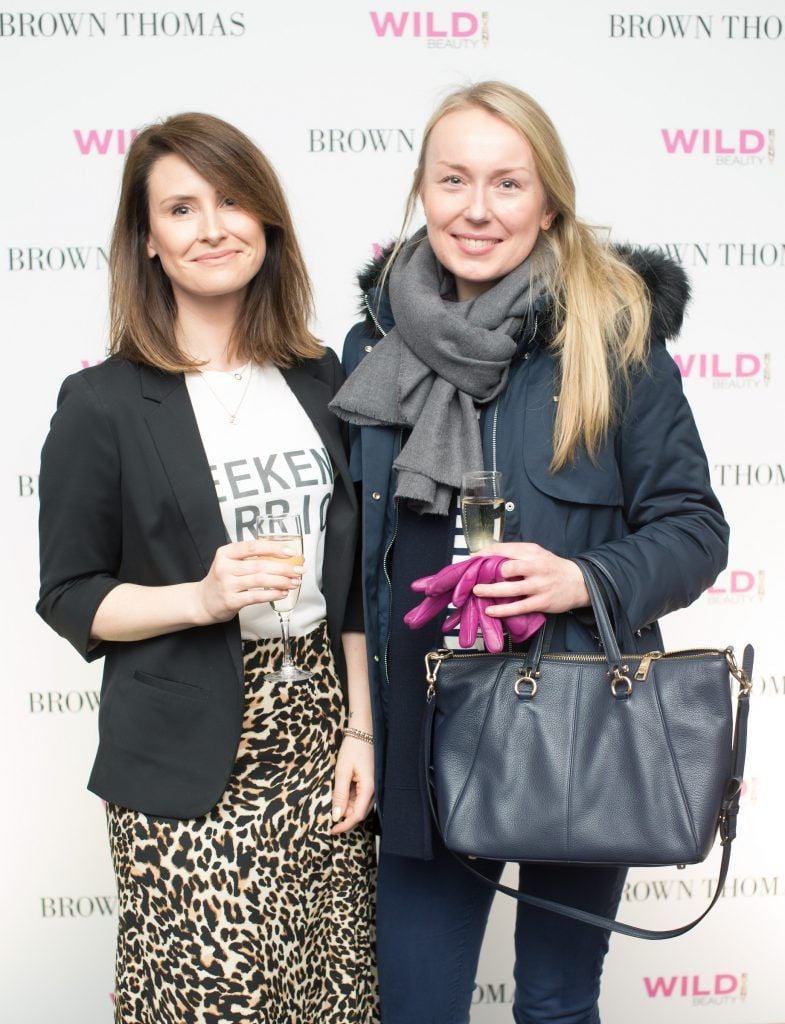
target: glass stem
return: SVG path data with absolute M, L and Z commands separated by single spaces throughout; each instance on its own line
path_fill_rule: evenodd
M 290 630 L 290 617 L 289 613 L 285 613 L 277 612 L 279 619 L 283 644 L 283 658 L 281 670 L 285 672 L 292 669 L 294 667 L 291 655 Z

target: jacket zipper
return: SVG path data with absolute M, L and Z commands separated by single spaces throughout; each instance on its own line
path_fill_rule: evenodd
M 388 558 L 397 535 L 398 521 L 398 506 L 396 501 L 394 501 L 394 519 L 392 536 L 385 550 L 383 558 L 383 570 L 387 586 L 389 607 L 391 612 L 392 602 L 392 584 L 388 564 Z M 383 655 L 383 665 L 385 677 L 385 681 L 389 686 L 389 670 L 388 659 L 390 630 L 388 622 L 387 633 Z M 399 451 L 402 438 L 402 431 L 399 431 L 398 438 L 398 443 Z
M 387 584 L 389 605 L 391 608 L 392 594 L 392 585 L 388 567 L 388 557 L 396 538 L 398 525 L 398 510 L 397 503 L 395 503 L 394 522 L 393 533 L 389 543 L 384 553 L 383 562 L 383 571 Z M 376 329 L 382 337 L 386 337 L 387 332 L 382 327 L 371 305 L 367 292 L 364 297 L 365 306 Z M 388 627 L 383 656 L 383 669 L 385 677 L 385 683 L 389 684 L 388 654 L 389 646 L 389 629 Z
M 378 319 L 371 306 L 368 295 L 366 292 L 364 300 L 367 311 L 375 327 L 380 333 L 382 337 L 386 337 L 387 332 L 382 327 L 378 320 Z

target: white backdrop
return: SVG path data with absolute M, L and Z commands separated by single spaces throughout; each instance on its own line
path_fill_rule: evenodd
M 780 974 L 785 906 L 782 738 L 785 719 L 785 659 L 780 641 L 785 564 L 780 536 L 785 504 L 785 454 L 780 411 L 783 399 L 784 159 L 777 149 L 784 130 L 785 4 L 744 0 L 629 7 L 612 0 L 489 0 L 483 7 L 436 0 L 417 10 L 395 0 L 280 3 L 215 0 L 203 8 L 140 1 L 74 10 L 25 0 L 24 11 L 0 6 L 4 201 L 0 221 L 0 310 L 4 358 L 0 492 L 7 541 L 2 547 L 5 644 L 2 736 L 4 958 L 0 1014 L 11 1024 L 107 1024 L 111 1020 L 115 899 L 101 804 L 83 788 L 94 751 L 100 665 L 88 667 L 33 614 L 37 588 L 36 524 L 39 451 L 62 377 L 103 357 L 106 343 L 106 251 L 125 149 L 135 128 L 177 111 L 202 110 L 227 118 L 249 133 L 273 160 L 286 186 L 316 289 L 319 335 L 338 350 L 356 309 L 355 269 L 398 229 L 423 124 L 444 91 L 484 77 L 504 78 L 537 96 L 559 126 L 575 167 L 583 216 L 612 227 L 615 238 L 661 247 L 688 268 L 695 297 L 676 351 L 712 467 L 713 481 L 733 528 L 729 569 L 695 606 L 665 622 L 667 646 L 755 642 L 757 654 L 747 779 L 730 883 L 705 925 L 683 939 L 653 945 L 615 937 L 607 963 L 602 1003 L 605 1024 L 711 1021 L 739 1024 L 783 1024 L 785 1013 Z M 666 927 L 694 917 L 709 896 L 716 860 L 686 871 L 634 871 L 621 910 L 626 920 Z M 475 995 L 478 1024 L 510 1021 L 512 907 L 495 908 Z

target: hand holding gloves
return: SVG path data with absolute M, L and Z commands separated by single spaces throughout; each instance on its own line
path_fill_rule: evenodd
M 496 598 L 478 597 L 473 594 L 475 584 L 507 581 L 501 574 L 501 567 L 507 559 L 499 555 L 486 556 L 476 555 L 462 562 L 447 566 L 436 574 L 415 580 L 411 586 L 414 591 L 425 594 L 423 601 L 405 615 L 404 622 L 412 629 L 418 629 L 452 603 L 456 609 L 445 619 L 443 628 L 445 633 L 459 624 L 459 643 L 462 648 L 472 647 L 480 629 L 487 650 L 492 653 L 502 652 L 504 644 L 504 625 L 514 642 L 520 643 L 537 631 L 545 623 L 545 616 L 540 613 L 514 615 L 503 618 L 491 617 L 486 612 L 490 606 L 509 603 L 510 598 Z

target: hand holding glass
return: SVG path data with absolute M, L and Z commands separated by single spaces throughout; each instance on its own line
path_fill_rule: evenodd
M 464 534 L 469 551 L 475 553 L 485 546 L 502 541 L 504 531 L 505 505 L 502 489 L 502 473 L 494 471 L 477 471 L 463 474 L 461 492 L 461 515 Z
M 300 515 L 279 515 L 277 516 L 260 516 L 256 523 L 256 537 L 283 549 L 279 559 L 288 565 L 303 565 L 303 533 Z M 283 661 L 280 669 L 266 674 L 266 679 L 272 681 L 288 681 L 303 680 L 310 677 L 311 673 L 296 666 L 291 657 L 290 626 L 290 615 L 298 600 L 300 589 L 299 585 L 290 590 L 285 598 L 270 602 L 279 619 L 283 644 Z

